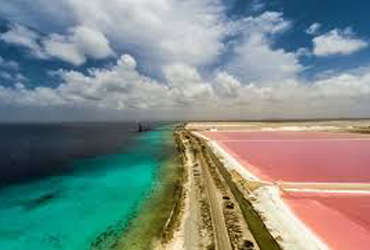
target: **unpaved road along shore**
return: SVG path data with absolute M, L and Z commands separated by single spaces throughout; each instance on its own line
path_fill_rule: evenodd
M 217 188 L 212 178 L 208 168 L 207 164 L 201 151 L 202 151 L 198 143 L 193 140 L 193 144 L 198 153 L 197 156 L 200 165 L 203 171 L 203 177 L 205 185 L 206 192 L 210 206 L 211 215 L 214 231 L 215 237 L 215 241 L 216 249 L 225 250 L 232 250 L 232 249 L 223 213 L 223 209 L 222 204 L 219 200 L 219 198 L 217 195 Z
M 176 219 L 178 226 L 169 230 L 174 230 L 172 239 L 159 244 L 154 250 L 258 250 L 260 249 L 250 230 L 237 201 L 229 187 L 227 182 L 221 174 L 202 143 L 198 138 L 185 129 L 179 129 L 176 134 L 179 145 L 179 151 L 183 164 L 185 176 L 183 186 L 183 192 L 181 204 L 181 211 Z

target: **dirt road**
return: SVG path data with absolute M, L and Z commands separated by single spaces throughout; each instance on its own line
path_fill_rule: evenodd
M 227 228 L 225 223 L 225 219 L 223 213 L 222 203 L 217 195 L 217 188 L 208 169 L 207 164 L 202 153 L 198 153 L 197 158 L 202 169 L 206 192 L 210 206 L 212 220 L 214 228 L 215 239 L 216 249 L 221 250 L 232 250 Z M 198 143 L 194 142 L 192 143 L 197 151 L 197 152 L 201 152 L 201 149 Z
M 213 159 L 201 140 L 184 129 L 177 130 L 178 147 L 184 169 L 183 193 L 181 197 L 181 210 L 177 218 L 178 222 L 174 230 L 174 237 L 168 241 L 164 241 L 157 246 L 155 250 L 228 250 L 239 249 L 258 250 L 259 248 L 255 239 L 250 230 L 238 201 L 231 190 L 228 183 L 218 169 Z

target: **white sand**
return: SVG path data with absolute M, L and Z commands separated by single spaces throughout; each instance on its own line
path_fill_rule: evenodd
M 319 193 L 326 194 L 324 193 L 347 194 L 357 194 L 370 195 L 370 184 L 366 183 L 336 183 L 314 182 L 307 182 L 303 183 L 295 182 L 282 182 L 278 184 L 283 191 L 293 192 L 300 193 L 298 192 L 309 193 Z
M 209 139 L 209 138 L 205 136 L 200 133 L 196 132 L 192 132 L 192 134 L 196 136 L 205 140 L 205 141 L 209 141 L 212 139 Z
M 208 144 L 213 151 L 219 158 L 224 165 L 224 166 L 230 170 L 234 170 L 238 172 L 244 179 L 251 181 L 260 181 L 257 176 L 256 176 L 251 172 L 249 171 L 237 161 L 234 157 L 229 154 L 221 147 L 214 141 L 208 141 Z
M 347 190 L 343 189 L 345 190 L 323 189 L 317 189 L 299 188 L 287 188 L 283 190 L 294 193 L 309 193 L 328 194 L 355 194 L 370 195 L 370 190 L 354 190 L 349 189 Z
M 226 168 L 230 170 L 234 170 L 238 172 L 241 176 L 247 180 L 254 181 L 260 181 L 254 174 L 249 171 L 244 167 L 232 156 L 226 152 L 223 148 L 218 145 L 216 141 L 213 141 L 208 138 L 200 133 L 196 132 L 192 132 L 192 134 L 205 140 L 211 149 L 219 158 Z
M 327 250 L 330 248 L 318 238 L 304 223 L 300 221 L 290 209 L 283 201 L 281 197 L 279 188 L 275 186 L 265 186 L 254 191 L 250 198 L 255 209 L 263 218 L 266 226 L 272 235 L 281 245 L 283 249 L 288 250 Z

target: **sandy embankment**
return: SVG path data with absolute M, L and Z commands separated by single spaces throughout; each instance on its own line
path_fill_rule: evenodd
M 188 250 L 205 249 L 205 246 L 208 246 L 212 240 L 210 235 L 209 228 L 208 229 L 203 220 L 207 217 L 200 201 L 202 200 L 202 192 L 199 187 L 201 181 L 198 176 L 200 169 L 194 156 L 193 152 L 191 152 L 190 142 L 182 133 L 180 136 L 181 142 L 184 146 L 184 156 L 185 160 L 184 165 L 185 175 L 187 176 L 186 180 L 183 184 L 183 193 L 182 200 L 183 204 L 180 216 L 177 219 L 179 224 L 174 233 L 172 238 L 169 242 L 156 244 L 155 250 Z
M 370 194 L 370 184 L 366 183 L 308 183 L 288 182 L 278 183 L 282 190 L 290 192 L 294 192 L 317 193 L 329 193 L 350 194 L 350 193 L 357 194 Z
M 194 135 L 205 140 L 214 152 L 216 155 L 221 156 L 221 160 L 224 164 L 226 168 L 228 168 L 232 170 L 236 170 L 241 176 L 247 180 L 252 181 L 257 181 L 259 180 L 255 175 L 239 164 L 239 162 L 225 151 L 224 149 L 217 144 L 217 142 L 209 140 L 210 139 L 200 133 L 196 132 L 193 132 Z
M 154 248 L 154 250 L 171 250 L 175 249 L 182 250 L 186 249 L 184 245 L 185 243 L 185 223 L 186 219 L 184 219 L 189 217 L 189 204 L 190 198 L 189 196 L 191 185 L 189 177 L 189 166 L 190 162 L 186 161 L 184 168 L 187 173 L 186 174 L 187 178 L 184 184 L 183 185 L 184 192 L 183 203 L 184 206 L 179 217 L 179 225 L 178 227 L 173 234 L 173 235 L 172 239 L 168 242 L 158 242 Z M 185 157 L 190 157 L 189 153 L 186 149 L 185 153 Z
M 229 187 L 216 166 L 207 150 L 205 150 L 204 145 L 187 132 L 181 134 L 181 143 L 184 147 L 180 150 L 185 156 L 184 167 L 187 177 L 183 187 L 184 192 L 181 216 L 177 216 L 176 219 L 179 223 L 170 241 L 158 244 L 155 250 L 192 250 L 220 249 L 224 250 L 231 249 L 237 249 L 252 245 L 254 250 L 259 248 L 244 218 L 239 206 L 235 205 L 237 201 Z

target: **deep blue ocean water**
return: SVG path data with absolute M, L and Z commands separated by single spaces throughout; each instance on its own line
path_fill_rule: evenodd
M 3 185 L 0 191 L 0 250 L 17 250 L 32 249 L 43 250 L 66 249 L 70 250 L 91 249 L 91 245 L 98 249 L 106 249 L 104 241 L 122 237 L 122 231 L 139 206 L 150 194 L 156 182 L 156 170 L 169 155 L 171 128 L 167 127 L 144 133 L 136 133 L 131 125 L 88 125 L 84 124 L 67 128 L 55 127 L 57 125 L 45 125 L 35 128 L 19 127 L 15 129 L 18 135 L 28 137 L 23 139 L 13 135 L 13 139 L 20 145 L 24 142 L 29 146 L 20 146 L 22 150 L 16 148 L 4 150 L 0 157 Z M 7 162 L 9 151 L 23 159 L 14 157 L 9 161 L 14 162 L 14 169 Z M 65 151 L 69 144 L 73 149 Z M 8 131 L 8 144 L 11 139 Z M 12 177 L 6 178 L 6 173 Z M 6 129 L 15 130 L 9 127 Z

